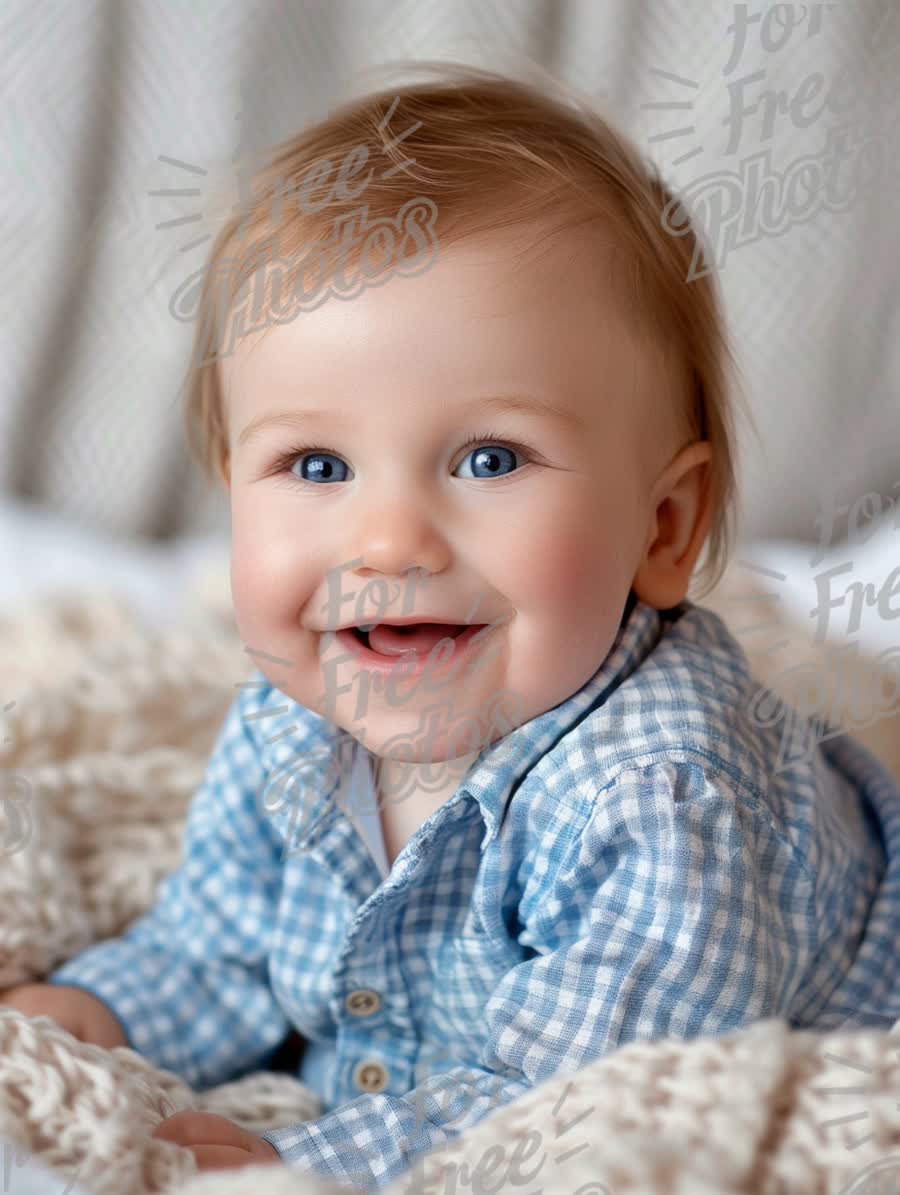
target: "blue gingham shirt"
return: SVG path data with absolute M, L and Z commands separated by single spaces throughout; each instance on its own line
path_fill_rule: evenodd
M 594 676 L 567 700 L 516 728 L 480 753 L 451 797 L 427 818 L 383 877 L 348 797 L 368 773 L 368 751 L 339 727 L 289 699 L 257 672 L 232 703 L 188 813 L 182 866 L 159 886 L 157 904 L 119 939 L 99 942 L 54 972 L 49 981 L 86 988 L 115 1011 L 133 1049 L 200 1089 L 263 1067 L 292 1028 L 308 1043 L 298 1075 L 322 1097 L 322 1116 L 263 1133 L 285 1162 L 340 1182 L 378 1188 L 414 1165 L 415 1160 L 555 1073 L 573 1072 L 630 1040 L 717 1034 L 774 1015 L 799 1028 L 892 1023 L 900 1014 L 896 928 L 900 923 L 900 788 L 872 754 L 844 734 L 795 750 L 807 730 L 751 679 L 743 651 L 716 614 L 688 601 L 661 613 L 631 596 L 613 646 Z

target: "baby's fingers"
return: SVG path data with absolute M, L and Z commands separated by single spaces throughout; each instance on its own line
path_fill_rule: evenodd
M 280 1155 L 270 1143 L 243 1129 L 227 1118 L 211 1113 L 183 1110 L 158 1123 L 152 1134 L 153 1138 L 165 1140 L 192 1150 L 200 1169 L 232 1168 L 253 1163 L 261 1164 L 281 1162 Z
M 183 1145 L 190 1146 L 196 1144 L 230 1145 L 244 1145 L 244 1131 L 227 1118 L 215 1114 L 188 1110 L 182 1110 L 161 1121 L 154 1130 L 152 1136 Z
M 252 1154 L 242 1147 L 217 1145 L 204 1145 L 196 1144 L 188 1147 L 194 1155 L 199 1171 L 240 1168 L 250 1165 L 260 1165 L 265 1164 L 265 1159 Z

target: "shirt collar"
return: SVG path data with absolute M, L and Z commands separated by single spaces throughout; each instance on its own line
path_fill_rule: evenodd
M 660 611 L 644 603 L 630 590 L 617 634 L 606 657 L 591 678 L 565 701 L 524 723 L 483 750 L 463 779 L 460 787 L 478 802 L 488 828 L 487 843 L 497 835 L 513 793 L 536 763 L 554 747 L 558 741 L 605 702 L 613 691 L 630 676 L 657 644 L 662 633 L 664 621 L 679 617 L 691 607 L 687 600 L 666 611 Z

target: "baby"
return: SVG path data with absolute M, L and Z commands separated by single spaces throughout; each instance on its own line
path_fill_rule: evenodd
M 305 1046 L 297 1076 L 322 1097 L 323 1115 L 254 1136 L 224 1118 L 181 1111 L 155 1134 L 192 1148 L 202 1169 L 279 1160 L 342 1182 L 381 1187 L 436 1147 L 549 1077 L 581 1068 L 629 1041 L 718 1034 L 770 1016 L 810 1029 L 889 1022 L 900 1015 L 900 988 L 887 973 L 900 912 L 900 793 L 884 767 L 847 735 L 836 735 L 776 768 L 780 726 L 764 716 L 744 652 L 717 616 L 686 596 L 694 583 L 707 593 L 722 574 L 734 533 L 734 423 L 727 341 L 713 276 L 691 272 L 701 241 L 653 168 L 589 106 L 484 71 L 446 69 L 435 78 L 360 98 L 283 145 L 215 242 L 200 293 L 189 409 L 192 440 L 231 496 L 233 601 L 241 639 L 258 668 L 234 699 L 187 817 L 183 865 L 159 887 L 157 904 L 119 939 L 100 942 L 37 983 L 4 994 L 27 1013 L 49 1012 L 84 1040 L 126 1045 L 200 1089 L 273 1064 L 291 1033 Z

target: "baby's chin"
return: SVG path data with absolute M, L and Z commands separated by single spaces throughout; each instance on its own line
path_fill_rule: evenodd
M 504 732 L 495 727 L 478 725 L 472 718 L 464 727 L 459 720 L 451 726 L 437 709 L 435 717 L 423 717 L 408 711 L 405 715 L 389 714 L 382 716 L 370 715 L 363 725 L 349 721 L 343 724 L 339 718 L 335 719 L 337 724 L 355 738 L 375 756 L 398 766 L 423 767 L 433 764 L 452 764 L 457 760 L 462 765 L 501 737 Z

